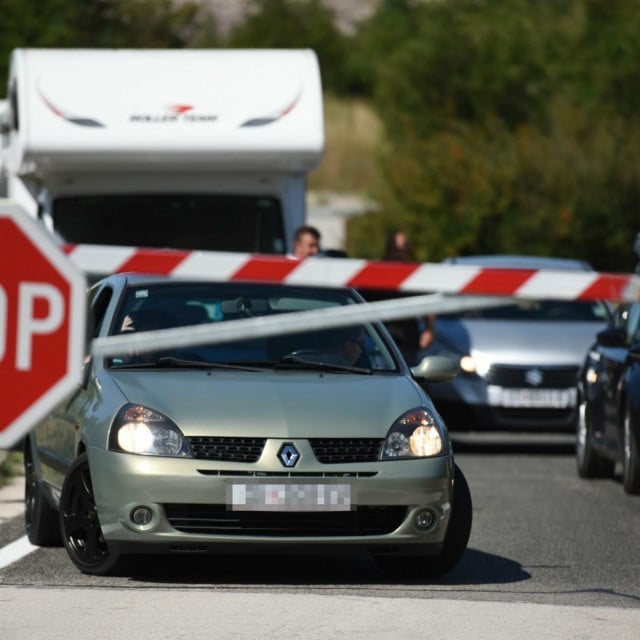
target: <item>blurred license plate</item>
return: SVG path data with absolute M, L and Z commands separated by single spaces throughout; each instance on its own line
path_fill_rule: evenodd
M 506 407 L 541 408 L 565 408 L 575 406 L 577 401 L 577 393 L 575 389 L 506 389 L 502 388 L 500 396 L 500 405 Z
M 227 488 L 228 504 L 232 510 L 261 511 L 349 511 L 351 507 L 351 484 L 316 484 L 302 483 L 298 484 L 280 483 L 231 483 Z

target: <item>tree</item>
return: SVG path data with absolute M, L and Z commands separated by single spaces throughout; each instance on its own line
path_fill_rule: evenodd
M 0 85 L 5 86 L 8 73 L 9 55 L 12 49 L 19 47 L 152 47 L 165 48 L 208 45 L 213 47 L 217 42 L 215 18 L 196 1 L 175 3 L 170 0 L 84 0 L 50 0 L 44 3 L 26 3 L 20 0 L 0 0 Z
M 376 74 L 372 93 L 385 126 L 389 150 L 383 158 L 384 183 L 377 194 L 382 207 L 374 218 L 381 229 L 373 237 L 369 221 L 354 219 L 350 228 L 352 253 L 370 252 L 372 236 L 381 249 L 385 232 L 400 225 L 411 234 L 417 259 L 435 261 L 447 255 L 475 253 L 536 253 L 589 259 L 596 268 L 625 271 L 633 265 L 632 244 L 639 227 L 640 167 L 637 158 L 640 132 L 638 81 L 640 77 L 640 3 L 636 0 L 603 3 L 596 0 L 558 0 L 552 3 L 535 0 L 453 0 L 415 5 L 395 0 L 396 18 L 402 14 L 394 48 L 387 52 L 386 63 Z
M 336 27 L 334 13 L 318 0 L 253 0 L 250 10 L 245 20 L 231 32 L 227 44 L 232 47 L 267 48 L 311 48 L 317 53 L 322 72 L 323 86 L 327 89 L 341 91 L 349 82 L 343 66 L 346 55 L 346 40 Z

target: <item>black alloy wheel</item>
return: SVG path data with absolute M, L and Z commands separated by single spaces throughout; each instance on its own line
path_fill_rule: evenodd
M 473 513 L 472 499 L 470 489 L 466 479 L 461 469 L 455 464 L 454 487 L 454 496 L 451 514 L 442 552 L 437 559 L 428 560 L 422 574 L 428 577 L 440 577 L 446 574 L 459 562 L 467 547 L 472 527 Z
M 640 459 L 638 426 L 638 421 L 634 419 L 629 402 L 627 400 L 623 423 L 623 486 L 626 493 L 633 494 L 640 494 Z
M 58 513 L 49 503 L 43 491 L 43 483 L 38 479 L 31 450 L 28 445 L 24 454 L 24 470 L 25 484 L 24 507 L 25 529 L 30 543 L 39 546 L 62 546 L 62 539 L 59 524 Z
M 450 571 L 461 559 L 467 547 L 471 532 L 473 516 L 472 498 L 468 483 L 461 469 L 455 464 L 455 468 L 452 509 L 441 553 L 436 557 L 407 557 L 377 556 L 376 560 L 385 573 L 394 577 L 422 579 L 433 579 L 442 577 Z
M 583 478 L 597 478 L 612 477 L 615 469 L 615 463 L 611 460 L 603 458 L 594 450 L 593 443 L 593 424 L 590 414 L 590 410 L 588 402 L 582 397 L 580 399 L 578 417 L 576 432 L 576 463 L 578 475 Z
M 82 453 L 70 467 L 63 484 L 60 502 L 60 523 L 65 547 L 73 563 L 84 573 L 98 575 L 106 575 L 113 572 L 119 560 L 118 556 L 110 551 L 102 532 L 94 497 L 88 459 L 86 453 Z

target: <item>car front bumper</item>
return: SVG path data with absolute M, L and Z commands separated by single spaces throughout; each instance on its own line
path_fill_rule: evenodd
M 93 488 L 102 531 L 110 548 L 121 553 L 294 553 L 337 552 L 342 549 L 352 552 L 359 548 L 369 552 L 420 555 L 438 554 L 441 550 L 451 513 L 454 467 L 452 455 L 426 459 L 389 461 L 372 463 L 322 465 L 314 461 L 304 464 L 304 458 L 294 471 L 252 464 L 241 465 L 203 460 L 130 455 L 91 447 L 88 452 Z M 254 507 L 233 505 L 234 486 L 286 490 L 290 496 L 292 489 L 348 488 L 349 510 L 312 506 L 283 511 L 278 507 Z M 140 508 L 147 509 L 150 521 L 136 525 L 133 514 Z M 418 522 L 425 512 L 434 520 L 428 530 L 421 530 Z M 304 441 L 294 441 L 300 450 L 304 450 Z M 280 440 L 270 443 L 275 450 L 282 444 Z
M 435 383 L 423 385 L 450 430 L 484 430 L 497 429 L 538 432 L 575 432 L 578 414 L 577 401 L 577 387 L 549 390 L 552 401 L 552 394 L 565 393 L 570 401 L 566 406 L 540 403 L 542 406 L 506 405 L 501 402 L 504 393 L 533 391 L 544 393 L 546 390 L 517 388 L 488 384 L 483 377 L 460 374 L 454 381 L 445 383 Z

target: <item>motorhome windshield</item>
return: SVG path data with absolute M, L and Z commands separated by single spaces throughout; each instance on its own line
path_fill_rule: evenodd
M 231 251 L 253 253 L 282 254 L 287 251 L 280 204 L 277 199 L 263 196 L 205 195 L 182 194 L 166 195 L 127 195 L 87 196 L 60 198 L 55 201 L 52 213 L 54 230 L 68 243 L 119 245 L 160 248 L 169 247 L 192 250 Z

